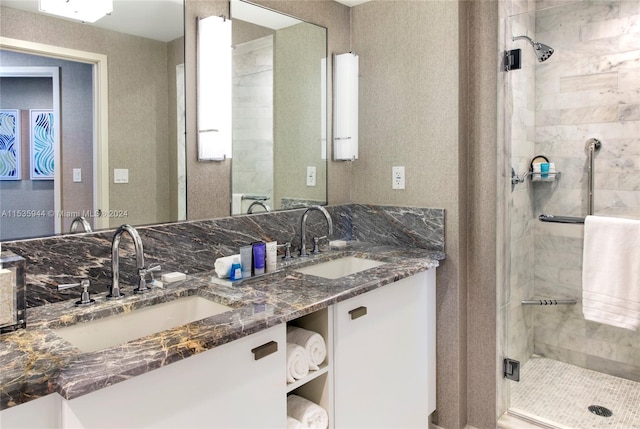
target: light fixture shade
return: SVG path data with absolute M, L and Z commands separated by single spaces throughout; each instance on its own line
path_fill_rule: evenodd
M 320 66 L 321 68 L 320 74 L 321 78 L 320 87 L 321 113 L 321 128 L 320 132 L 321 138 L 321 159 L 326 161 L 327 157 L 327 88 L 327 58 L 322 58 Z
M 39 10 L 47 13 L 78 20 L 85 22 L 92 23 L 109 14 L 113 11 L 113 0 L 39 0 Z
M 198 19 L 197 93 L 198 160 L 203 161 L 219 161 L 232 157 L 232 56 L 231 21 L 217 16 Z
M 334 55 L 334 92 L 333 96 L 334 102 L 334 124 L 333 147 L 334 160 L 354 160 L 358 158 L 358 87 L 359 59 L 357 55 L 350 53 Z

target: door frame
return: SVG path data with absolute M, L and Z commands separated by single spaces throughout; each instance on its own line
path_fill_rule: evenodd
M 93 65 L 93 165 L 94 172 L 93 189 L 93 212 L 99 214 L 98 210 L 105 214 L 109 213 L 109 167 L 108 136 L 108 79 L 107 56 L 100 54 L 61 47 L 57 46 L 31 42 L 4 37 L 0 37 L 0 47 L 7 50 L 85 63 Z M 55 168 L 55 181 L 54 206 L 56 213 L 60 213 L 61 205 L 60 179 L 61 169 Z M 109 216 L 95 216 L 94 221 L 94 229 L 102 229 L 109 228 Z M 54 85 L 54 106 L 59 110 L 60 105 L 59 92 L 59 84 L 57 87 L 58 97 L 56 102 L 56 85 Z M 55 227 L 55 233 L 61 233 L 61 216 L 56 216 Z M 60 166 L 60 151 L 56 149 L 55 165 Z M 54 128 L 57 138 L 60 130 Z M 59 120 L 55 123 L 59 128 Z

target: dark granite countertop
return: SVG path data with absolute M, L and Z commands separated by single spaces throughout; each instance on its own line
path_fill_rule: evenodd
M 56 392 L 67 399 L 72 399 L 259 331 L 297 318 L 335 303 L 438 266 L 445 257 L 444 252 L 413 248 L 402 248 L 352 242 L 345 248 L 336 248 L 308 259 L 297 258 L 288 263 L 279 262 L 278 271 L 232 284 L 211 281 L 214 271 L 188 276 L 186 280 L 157 288 L 143 295 L 131 294 L 133 286 L 125 285 L 123 290 L 127 295 L 123 300 L 107 301 L 104 293 L 92 295 L 98 303 L 87 307 L 76 307 L 73 300 L 31 308 L 27 314 L 27 328 L 0 336 L 0 409 L 11 407 Z M 56 328 L 178 298 L 191 295 L 198 295 L 228 306 L 234 310 L 99 351 L 83 353 L 53 332 Z M 387 262 L 386 264 L 334 280 L 298 273 L 295 269 L 302 266 L 339 258 L 345 256 L 356 256 Z

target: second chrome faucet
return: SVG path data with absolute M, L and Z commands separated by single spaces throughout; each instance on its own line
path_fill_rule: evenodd
M 300 256 L 303 257 L 309 256 L 306 250 L 306 225 L 308 216 L 311 211 L 317 211 L 321 212 L 324 216 L 327 222 L 328 232 L 327 236 L 331 236 L 333 233 L 333 226 L 331 216 L 325 208 L 321 206 L 311 206 L 305 210 L 302 216 L 301 221 L 301 235 L 300 252 Z
M 126 232 L 132 239 L 134 244 L 136 257 L 136 263 L 138 282 L 138 287 L 133 291 L 136 293 L 144 292 L 150 289 L 146 286 L 146 273 L 154 271 L 158 271 L 162 268 L 159 265 L 151 268 L 145 268 L 144 253 L 142 241 L 136 229 L 130 225 L 125 224 L 119 227 L 116 231 L 113 237 L 111 250 L 112 258 L 112 280 L 109 293 L 107 296 L 108 299 L 118 299 L 124 297 L 120 290 L 119 255 L 119 248 L 122 235 Z

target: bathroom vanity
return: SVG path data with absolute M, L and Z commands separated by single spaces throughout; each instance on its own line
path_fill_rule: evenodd
M 212 279 L 213 271 L 190 276 L 186 280 L 123 302 L 106 301 L 98 294 L 95 308 L 76 308 L 70 301 L 33 308 L 28 328 L 0 337 L 0 356 L 4 362 L 13 359 L 10 369 L 2 373 L 3 398 L 12 398 L 0 413 L 2 428 L 27 427 L 57 428 L 128 427 L 152 428 L 165 427 L 286 427 L 287 394 L 294 393 L 313 401 L 329 412 L 329 427 L 427 427 L 429 415 L 435 408 L 435 271 L 442 252 L 353 243 L 345 249 L 333 250 L 312 258 L 298 258 L 295 263 L 280 266 L 277 272 L 231 285 Z M 100 350 L 83 352 L 55 333 L 63 326 L 81 323 L 93 318 L 117 315 L 128 305 L 128 310 L 194 295 L 213 300 L 229 308 L 216 315 Z M 286 325 L 301 326 L 322 334 L 327 346 L 327 357 L 320 369 L 293 383 L 286 383 Z M 352 256 L 385 263 L 359 272 L 330 278 L 304 273 L 303 267 Z

